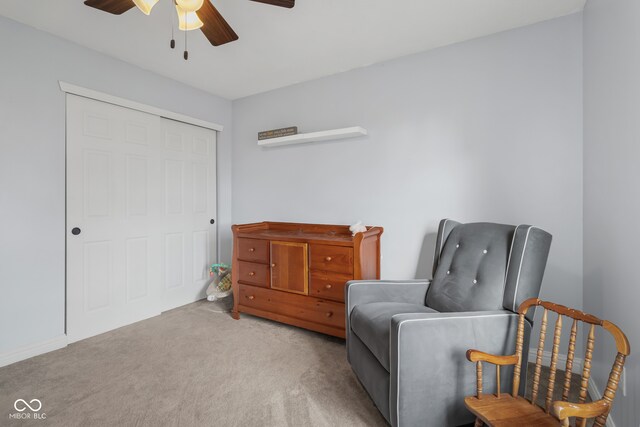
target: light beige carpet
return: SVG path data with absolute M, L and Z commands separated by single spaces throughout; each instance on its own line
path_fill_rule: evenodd
M 0 369 L 0 425 L 31 426 L 293 426 L 386 426 L 385 422 L 354 376 L 346 360 L 344 341 L 319 334 L 244 315 L 240 321 L 232 320 L 228 314 L 213 312 L 220 307 L 201 301 L 138 323 L 70 345 L 66 348 L 11 365 Z M 7 414 L 16 412 L 13 407 L 16 398 L 29 400 L 39 398 L 47 420 L 10 420 Z

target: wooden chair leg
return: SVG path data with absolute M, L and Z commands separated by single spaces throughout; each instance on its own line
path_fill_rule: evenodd
M 476 418 L 475 424 L 474 427 L 481 427 L 483 426 L 483 422 L 480 418 Z

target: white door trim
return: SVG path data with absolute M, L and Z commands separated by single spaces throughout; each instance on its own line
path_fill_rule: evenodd
M 59 81 L 60 89 L 64 92 L 116 105 L 170 119 L 217 131 L 223 131 L 222 125 L 195 118 L 178 113 L 152 106 L 140 103 L 123 98 L 68 83 L 69 82 Z

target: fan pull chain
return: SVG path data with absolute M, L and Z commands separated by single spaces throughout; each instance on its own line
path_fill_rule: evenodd
M 185 45 L 184 56 L 184 60 L 188 60 L 187 40 L 187 35 L 188 31 L 185 31 Z M 185 21 L 186 23 L 187 14 L 185 11 Z
M 170 19 L 171 25 L 171 34 L 170 47 L 171 49 L 175 49 L 176 43 L 175 39 L 175 35 L 174 28 L 175 30 L 174 19 L 176 18 L 172 18 Z M 177 4 L 175 0 L 173 2 L 174 6 L 175 5 Z

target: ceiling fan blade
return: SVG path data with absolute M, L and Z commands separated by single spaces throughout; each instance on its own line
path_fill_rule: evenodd
M 272 5 L 277 6 L 288 8 L 293 8 L 295 5 L 295 0 L 251 0 L 254 1 Z
M 209 0 L 205 0 L 202 7 L 197 12 L 198 16 L 204 24 L 201 30 L 213 46 L 218 46 L 237 40 L 239 37 L 230 26 Z
M 135 6 L 134 2 L 131 0 L 87 0 L 83 3 L 86 5 L 112 14 L 118 15 L 122 14 L 126 12 Z

